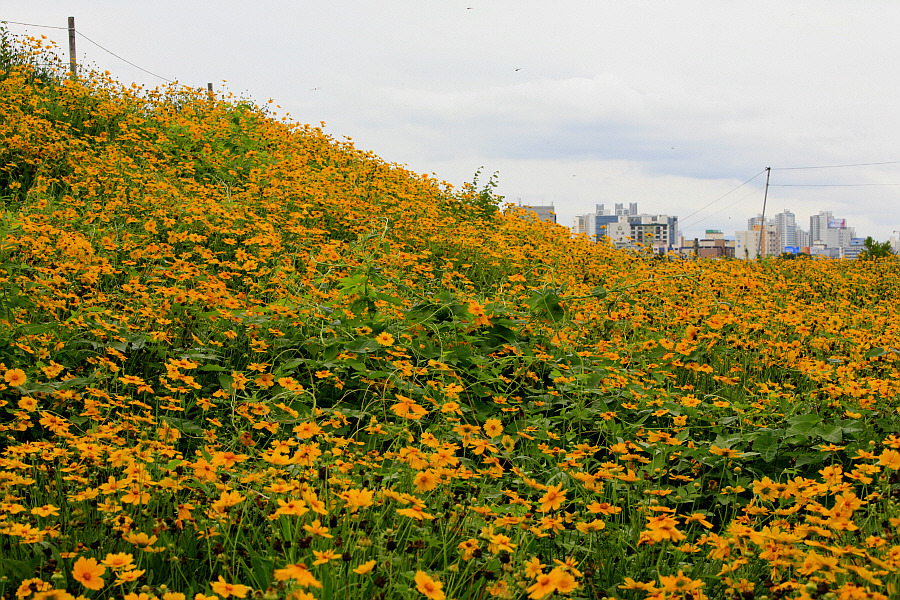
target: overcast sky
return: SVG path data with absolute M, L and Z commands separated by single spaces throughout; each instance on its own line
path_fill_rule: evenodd
M 154 86 L 164 82 L 97 47 L 92 41 L 153 74 L 196 87 L 213 84 L 264 104 L 270 97 L 297 122 L 326 124 L 326 131 L 380 157 L 460 186 L 483 166 L 483 180 L 498 171 L 498 192 L 514 203 L 555 205 L 559 223 L 570 226 L 575 215 L 593 212 L 595 205 L 637 202 L 640 212 L 678 215 L 685 238 L 702 237 L 705 229 L 720 229 L 731 236 L 762 210 L 766 167 L 772 167 L 766 215 L 790 209 L 805 230 L 811 215 L 825 210 L 847 219 L 860 235 L 886 240 L 900 225 L 900 46 L 900 1 L 604 1 L 516 0 L 278 1 L 195 1 L 0 0 L 0 20 L 65 27 L 69 16 L 76 18 L 78 61 L 110 71 L 122 82 Z M 8 24 L 10 33 L 44 34 L 68 48 L 66 31 Z M 820 167 L 888 163 L 795 170 L 786 167 Z

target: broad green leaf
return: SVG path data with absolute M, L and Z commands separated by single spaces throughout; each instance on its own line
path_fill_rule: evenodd
M 772 462 L 777 455 L 779 446 L 778 438 L 770 434 L 765 434 L 755 439 L 752 445 L 753 450 L 759 453 L 760 457 L 767 463 Z
M 836 444 L 842 442 L 842 428 L 838 425 L 831 425 L 821 424 L 813 430 L 813 433 L 820 436 L 826 441 Z

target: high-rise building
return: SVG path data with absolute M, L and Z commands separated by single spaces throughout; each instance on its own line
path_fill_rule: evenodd
M 846 218 L 835 218 L 830 211 L 822 211 L 817 215 L 810 216 L 810 247 L 819 249 L 817 253 L 836 258 L 845 256 L 851 247 L 851 240 L 856 237 L 855 229 L 847 226 Z
M 852 238 L 850 241 L 849 247 L 843 248 L 842 257 L 849 259 L 857 259 L 860 253 L 865 249 L 864 244 L 865 240 L 862 238 Z
M 757 224 L 753 229 L 742 231 L 736 231 L 734 257 L 740 259 L 747 259 L 752 260 L 762 256 L 771 256 L 780 254 L 782 250 L 779 244 L 778 234 L 774 226 L 765 228 L 765 233 L 763 238 L 762 228 Z M 763 240 L 762 244 L 759 242 Z
M 624 203 L 615 203 L 615 212 L 605 209 L 604 204 L 597 204 L 595 212 L 576 218 L 576 226 L 583 226 L 583 232 L 596 241 L 605 237 L 618 248 L 635 247 L 638 243 L 665 252 L 678 245 L 678 218 L 673 216 L 645 214 L 638 213 L 637 203 L 630 203 L 626 210 Z
M 810 245 L 814 245 L 816 242 L 820 242 L 824 243 L 825 239 L 825 232 L 828 228 L 831 221 L 833 221 L 833 214 L 829 211 L 822 211 L 817 215 L 812 215 L 810 218 Z
M 825 232 L 825 239 L 823 240 L 826 248 L 833 248 L 842 250 L 838 256 L 844 256 L 846 250 L 851 247 L 851 240 L 856 237 L 855 229 L 851 227 L 847 227 L 844 219 L 833 220 L 831 224 Z
M 587 219 L 588 215 L 580 215 L 575 217 L 573 223 L 572 228 L 573 235 L 577 235 L 586 233 L 587 227 Z
M 800 247 L 797 233 L 798 229 L 796 225 L 796 216 L 786 208 L 783 212 L 775 215 L 775 225 L 783 249 L 787 247 Z
M 638 214 L 637 209 L 637 203 L 629 203 L 629 207 L 627 210 L 624 206 L 624 203 L 615 203 L 615 216 L 635 216 Z
M 557 223 L 555 207 L 551 205 L 521 205 L 519 206 L 527 212 L 533 212 L 539 219 L 553 223 Z
M 756 250 L 758 255 L 777 255 L 782 252 L 784 245 L 779 232 L 775 219 L 767 219 L 764 221 L 762 215 L 748 219 L 748 232 L 765 230 L 765 237 L 763 238 L 762 249 L 758 245 L 761 238 L 759 233 L 756 237 Z M 751 259 L 757 256 L 751 254 Z

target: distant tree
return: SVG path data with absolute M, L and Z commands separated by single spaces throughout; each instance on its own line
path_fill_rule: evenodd
M 890 242 L 877 242 L 870 236 L 865 239 L 863 246 L 866 248 L 859 253 L 858 258 L 862 260 L 871 260 L 893 256 L 893 253 Z

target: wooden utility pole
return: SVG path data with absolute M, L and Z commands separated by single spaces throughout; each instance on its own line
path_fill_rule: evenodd
M 207 86 L 207 90 L 208 98 L 211 100 L 215 99 L 214 98 L 213 84 L 212 82 L 208 82 Z
M 767 253 L 767 239 L 765 236 L 765 215 L 770 173 L 771 169 L 770 167 L 766 167 L 766 171 L 767 175 L 766 182 L 760 227 L 760 241 L 758 247 L 758 259 L 760 255 L 765 256 Z M 766 251 L 761 250 L 765 246 Z
M 70 74 L 73 79 L 77 77 L 76 43 L 75 40 L 75 19 L 71 15 L 68 19 L 69 59 L 70 57 Z

